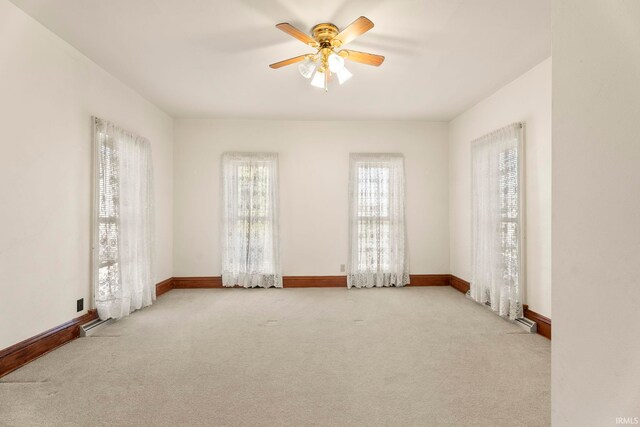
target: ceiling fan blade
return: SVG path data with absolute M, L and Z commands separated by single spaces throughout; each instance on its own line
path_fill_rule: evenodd
M 350 42 L 359 36 L 363 34 L 375 26 L 367 17 L 361 16 L 348 26 L 340 32 L 337 36 L 332 39 L 332 44 L 337 47 L 344 45 Z
M 277 28 L 286 33 L 308 45 L 313 47 L 318 46 L 318 43 L 309 35 L 299 30 L 288 23 L 281 23 L 276 25 Z
M 303 61 L 305 59 L 307 55 L 301 55 L 296 57 L 290 58 L 289 59 L 274 63 L 269 65 L 272 69 L 276 69 L 292 64 Z
M 343 50 L 338 53 L 346 59 L 356 62 L 368 65 L 376 66 L 380 66 L 383 62 L 385 58 L 384 56 L 378 55 L 362 52 L 351 50 Z

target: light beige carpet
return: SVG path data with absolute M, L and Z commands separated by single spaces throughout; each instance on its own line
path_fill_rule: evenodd
M 75 341 L 0 379 L 0 424 L 15 426 L 48 425 L 145 425 L 280 426 L 541 426 L 550 424 L 550 342 L 539 335 L 529 335 L 449 287 L 412 287 L 397 289 L 230 289 L 174 290 L 163 296 L 152 306 L 101 330 L 97 335 Z

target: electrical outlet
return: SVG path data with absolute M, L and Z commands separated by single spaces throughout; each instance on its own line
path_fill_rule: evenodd
M 77 300 L 77 312 L 79 312 L 83 310 L 84 303 L 84 299 L 82 298 Z
M 346 270 L 346 266 L 345 264 L 341 264 L 340 267 L 340 272 L 345 272 Z

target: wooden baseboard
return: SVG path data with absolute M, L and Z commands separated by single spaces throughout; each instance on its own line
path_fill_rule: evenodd
M 283 288 L 290 288 L 334 287 L 347 287 L 347 276 L 283 276 Z M 157 288 L 157 295 L 164 293 L 171 289 L 217 288 L 222 288 L 221 276 L 210 276 L 208 277 L 174 277 L 170 285 L 162 285 L 167 287 L 162 292 Z M 422 274 L 422 275 L 410 275 L 411 286 L 449 286 L 450 275 Z M 169 281 L 169 279 L 161 284 Z
M 328 287 L 347 287 L 347 276 L 283 276 L 283 287 L 288 288 Z M 449 286 L 449 275 L 410 275 L 410 286 Z
M 450 279 L 449 285 L 459 291 L 465 294 L 470 290 L 470 283 L 453 275 L 449 275 Z
M 158 297 L 169 291 L 174 288 L 173 282 L 174 278 L 171 277 L 157 284 L 156 285 L 156 297 Z
M 410 286 L 449 286 L 450 275 L 446 274 L 422 274 L 418 275 L 410 275 Z
M 94 309 L 81 316 L 28 339 L 13 345 L 12 346 L 0 351 L 0 377 L 9 373 L 45 354 L 79 337 L 80 331 L 80 325 L 84 324 L 98 318 L 97 311 Z
M 529 319 L 536 322 L 537 326 L 537 333 L 551 340 L 551 319 L 550 319 L 531 310 L 527 306 L 524 309 L 524 316 Z
M 324 287 L 341 287 L 346 288 L 347 284 L 347 276 L 283 276 L 283 288 L 301 288 Z
M 208 277 L 173 277 L 173 289 L 183 289 L 206 288 L 222 288 L 222 281 L 220 276 L 212 276 Z
M 283 287 L 288 288 L 315 287 L 346 287 L 346 276 L 283 276 Z M 220 276 L 211 276 L 207 277 L 173 277 L 172 289 L 188 289 L 211 288 L 223 288 L 222 281 Z
M 537 333 L 551 340 L 551 319 L 537 313 L 529 309 L 528 305 L 524 304 L 523 306 L 524 316 L 525 317 L 537 323 Z M 453 275 L 450 275 L 450 284 L 452 287 L 465 294 L 470 288 L 470 283 Z

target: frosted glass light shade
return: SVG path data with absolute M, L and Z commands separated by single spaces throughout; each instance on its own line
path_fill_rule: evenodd
M 319 71 L 316 71 L 311 81 L 311 85 L 315 87 L 322 88 L 324 88 L 325 78 L 324 73 Z
M 352 73 L 349 72 L 346 68 L 347 67 L 342 67 L 341 69 L 336 72 L 337 77 L 340 85 L 341 85 L 352 77 Z
M 340 71 L 340 70 L 344 68 L 344 58 L 343 58 L 335 53 L 331 53 L 328 58 L 328 60 L 329 68 L 332 73 L 336 73 Z
M 304 61 L 299 64 L 298 69 L 302 76 L 308 79 L 311 78 L 311 77 L 313 73 L 316 69 L 317 65 L 314 61 L 307 57 Z

